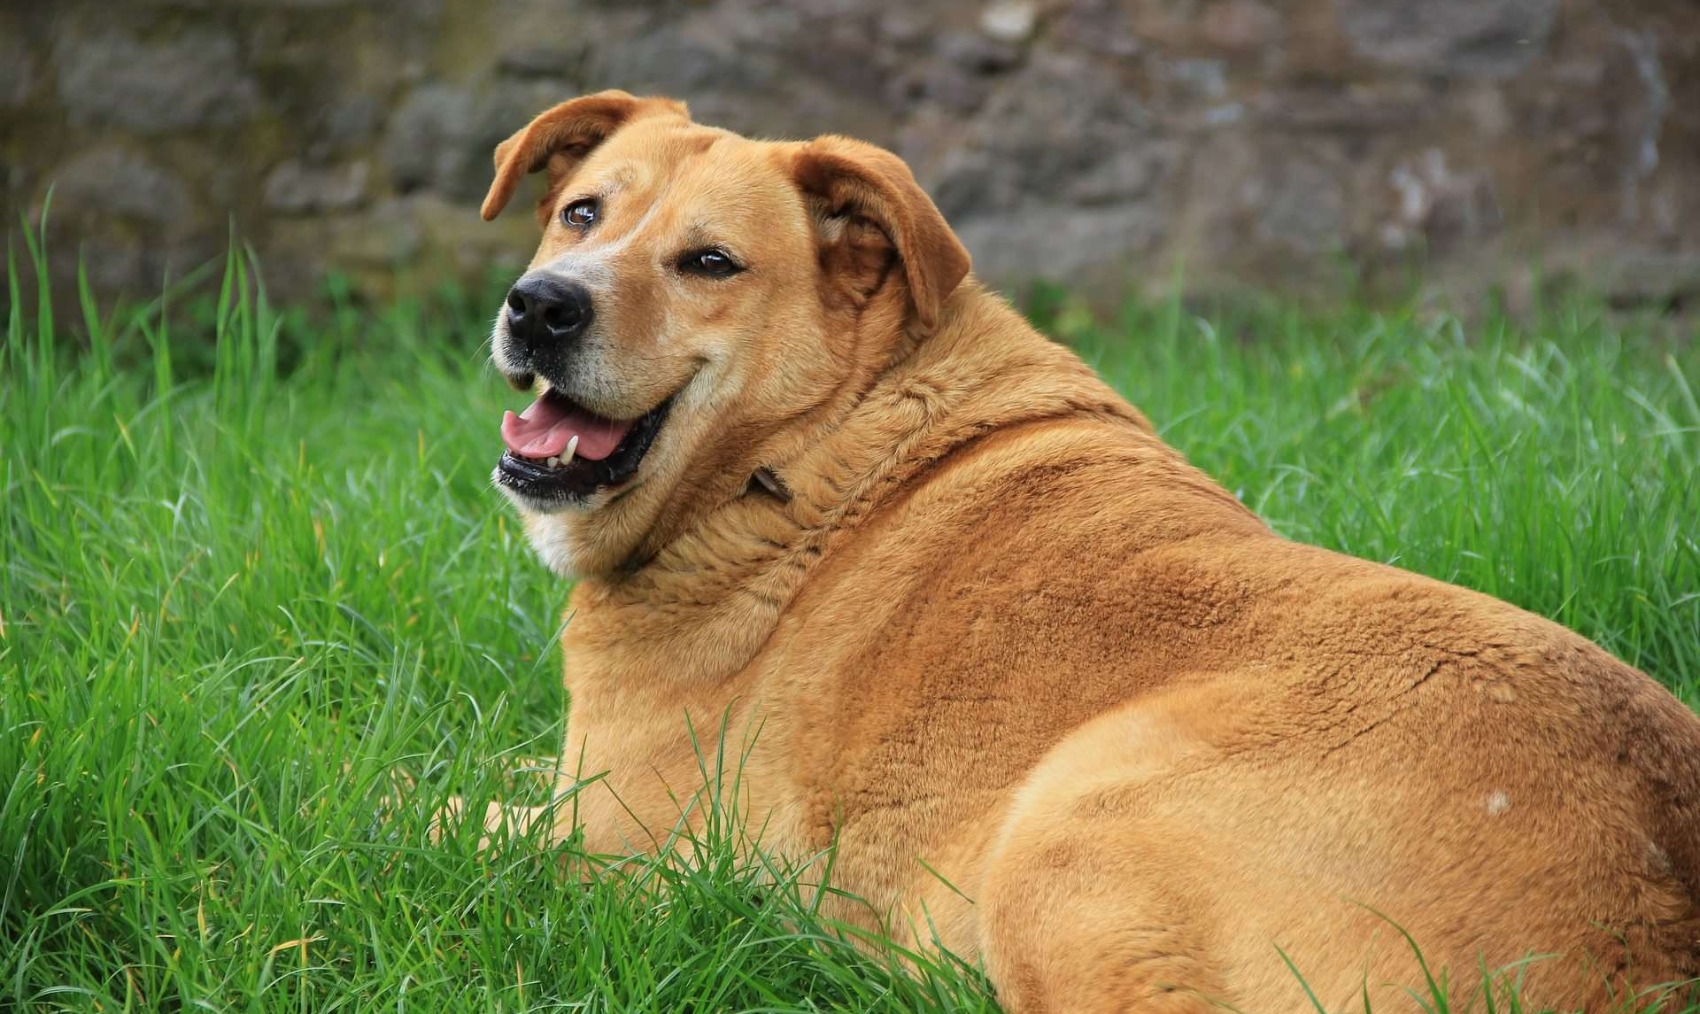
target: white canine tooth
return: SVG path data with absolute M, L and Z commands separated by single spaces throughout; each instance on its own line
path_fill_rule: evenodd
M 547 459 L 547 463 L 550 468 L 558 468 L 561 463 L 559 457 L 552 456 Z
M 563 464 L 570 463 L 574 457 L 576 452 L 580 437 L 575 434 L 570 440 L 564 452 L 561 456 L 561 461 Z

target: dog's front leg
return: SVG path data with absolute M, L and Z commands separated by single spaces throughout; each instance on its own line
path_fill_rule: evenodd
M 493 801 L 486 804 L 478 850 L 486 851 L 494 841 L 524 837 L 530 833 L 533 822 L 546 816 L 554 807 L 548 806 L 512 806 Z M 427 832 L 430 842 L 440 842 L 446 828 L 457 825 L 463 820 L 467 805 L 463 797 L 453 796 L 433 817 Z

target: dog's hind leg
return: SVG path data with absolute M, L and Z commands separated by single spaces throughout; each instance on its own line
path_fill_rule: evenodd
M 1185 851 L 1152 838 L 1120 839 L 1111 847 L 1089 827 L 1071 831 L 1025 835 L 1027 840 L 1003 851 L 989 871 L 979 900 L 982 954 L 1002 1005 L 1012 1014 L 1128 1012 L 1147 1014 L 1202 1014 L 1231 1005 L 1223 973 L 1211 952 L 1214 921 L 1205 901 L 1169 872 L 1187 867 Z
M 1002 1001 L 1011 1012 L 1204 1012 L 1235 1003 L 1218 949 L 1222 924 L 1217 910 L 1221 895 L 1210 873 L 1217 852 L 1203 827 L 1179 821 L 1151 806 L 1151 792 L 1208 749 L 1193 731 L 1186 715 L 1196 706 L 1220 716 L 1235 706 L 1207 688 L 1123 707 L 1082 728 L 1051 752 L 1016 794 L 990 849 L 977 900 L 982 955 Z

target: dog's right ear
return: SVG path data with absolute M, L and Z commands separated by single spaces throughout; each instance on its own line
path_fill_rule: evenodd
M 483 220 L 492 221 L 508 204 L 524 175 L 548 168 L 550 172 L 551 191 L 575 169 L 591 151 L 621 127 L 643 115 L 668 114 L 689 118 L 685 104 L 660 97 L 636 97 L 621 90 L 608 90 L 561 103 L 538 115 L 526 126 L 498 145 L 494 153 L 495 177 L 480 210 Z
M 944 302 L 970 272 L 970 255 L 901 158 L 884 149 L 845 137 L 827 135 L 799 145 L 793 149 L 792 169 L 796 183 L 809 202 L 819 233 L 835 247 L 833 259 L 850 291 L 863 300 L 885 282 L 893 253 L 907 287 L 915 322 L 924 334 L 936 328 Z

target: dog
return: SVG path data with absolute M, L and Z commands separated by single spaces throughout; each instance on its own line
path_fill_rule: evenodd
M 693 122 L 682 103 L 609 90 L 549 108 L 499 146 L 483 218 L 500 214 L 528 173 L 546 173 L 541 244 L 495 320 L 494 366 L 536 402 L 500 425 L 505 448 L 494 476 L 543 562 L 575 583 L 562 639 L 569 712 L 560 768 L 572 815 L 490 805 L 488 830 L 548 818 L 551 839 L 578 829 L 592 853 L 651 851 L 702 812 L 704 752 L 739 757 L 738 808 L 768 852 L 803 864 L 835 847 L 833 883 L 863 900 L 845 918 L 981 962 L 1010 1012 L 1312 1010 L 1295 968 L 1325 1007 L 1403 1005 L 1425 975 L 1404 933 L 1462 996 L 1483 970 L 1512 968 L 1528 1002 L 1602 1010 L 1636 987 L 1700 976 L 1700 719 L 1661 686 L 1572 632 L 1481 593 L 1283 539 L 1163 441 L 1135 408 L 970 275 L 970 256 L 899 157 L 856 139 L 763 142 Z

